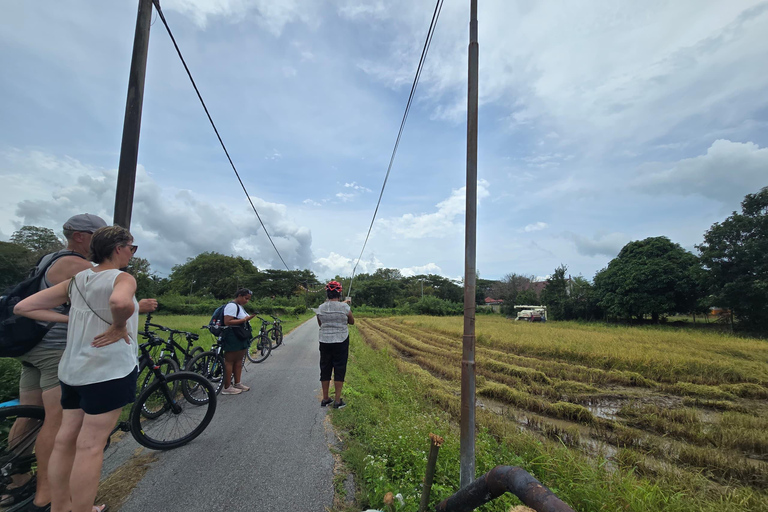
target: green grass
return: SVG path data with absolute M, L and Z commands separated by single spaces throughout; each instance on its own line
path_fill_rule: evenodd
M 356 328 L 352 328 L 350 361 L 344 393 L 350 406 L 332 413 L 332 422 L 341 433 L 346 445 L 341 457 L 356 476 L 358 506 L 383 509 L 383 497 L 386 492 L 401 493 L 406 501 L 397 511 L 417 511 L 429 445 L 428 434 L 432 432 L 446 438 L 439 456 L 430 507 L 457 491 L 459 476 L 459 435 L 457 423 L 460 408 L 459 397 L 440 375 L 414 361 L 394 357 L 380 333 L 374 333 L 364 342 Z M 613 464 L 601 456 L 591 457 L 567 446 L 579 445 L 579 432 L 573 428 L 559 429 L 540 424 L 538 430 L 555 441 L 544 441 L 535 434 L 525 432 L 494 414 L 478 408 L 477 414 L 476 469 L 478 476 L 498 465 L 522 466 L 578 511 L 628 511 L 711 512 L 768 510 L 768 495 L 753 488 L 722 486 L 714 490 L 705 476 L 690 472 L 682 473 L 644 464 L 644 454 L 631 450 L 623 450 Z M 485 506 L 482 510 L 505 512 L 518 501 L 508 496 Z M 728 424 L 733 429 L 760 426 L 762 421 L 734 415 Z M 668 421 L 687 421 L 693 418 L 684 414 L 668 416 Z M 562 416 L 581 416 L 582 410 L 562 409 Z M 684 455 L 693 460 L 699 454 L 695 451 Z M 636 435 L 628 430 L 624 435 L 630 440 Z

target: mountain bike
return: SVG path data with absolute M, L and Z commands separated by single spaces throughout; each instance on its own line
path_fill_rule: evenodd
M 270 355 L 272 348 L 272 342 L 268 335 L 268 326 L 272 324 L 258 315 L 257 316 L 262 322 L 261 327 L 258 334 L 251 338 L 249 346 L 246 355 L 248 360 L 254 363 L 261 363 Z
M 202 347 L 198 346 L 194 346 L 194 342 L 199 340 L 199 335 L 194 333 L 173 329 L 157 324 L 151 323 L 152 314 L 148 313 L 145 320 L 144 329 L 144 334 L 150 332 L 150 327 L 169 333 L 165 345 L 161 347 L 159 354 L 154 354 L 156 360 L 162 361 L 166 355 L 176 363 L 176 367 L 186 370 L 189 362 L 194 356 L 204 351 Z M 176 341 L 175 336 L 179 336 L 186 340 L 187 344 L 186 348 L 181 345 Z M 177 355 L 181 353 L 181 358 Z
M 220 392 L 223 386 L 224 380 L 224 361 L 222 345 L 222 335 L 215 336 L 211 350 L 199 353 L 190 360 L 187 365 L 188 370 L 204 377 L 210 382 L 213 387 L 216 394 Z M 210 330 L 210 326 L 205 325 L 203 328 Z
M 35 475 L 37 467 L 34 449 L 36 438 L 44 419 L 44 407 L 19 405 L 18 399 L 10 402 L 0 404 L 0 496 L 8 496 L 0 502 L 0 508 L 4 512 L 13 512 L 23 510 L 33 500 L 36 487 L 36 480 Z
M 268 330 L 267 334 L 271 342 L 273 349 L 279 347 L 283 342 L 283 338 L 282 321 L 281 319 L 270 314 L 269 316 L 273 318 L 272 327 Z
M 166 375 L 152 359 L 149 348 L 165 342 L 161 339 L 153 338 L 139 346 L 141 352 L 140 361 L 146 367 L 150 368 L 154 376 L 153 382 L 139 394 L 131 409 L 128 421 L 120 422 L 112 432 L 123 431 L 130 432 L 138 443 L 151 449 L 166 450 L 181 446 L 193 440 L 205 430 L 215 414 L 216 406 L 216 394 L 212 385 L 202 376 L 189 371 L 182 371 Z

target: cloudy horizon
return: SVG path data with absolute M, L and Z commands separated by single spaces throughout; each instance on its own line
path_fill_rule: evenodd
M 561 264 L 590 279 L 630 241 L 664 235 L 692 252 L 710 226 L 738 210 L 742 198 L 768 184 L 768 77 L 759 65 L 768 55 L 768 2 L 571 2 L 480 2 L 480 107 L 477 265 L 481 278 L 498 279 L 509 273 L 546 276 Z M 312 269 L 320 278 L 351 273 L 365 239 L 434 6 L 433 1 L 313 0 L 164 0 L 162 8 L 252 199 L 288 267 Z M 111 220 L 136 8 L 133 2 L 83 4 L 66 0 L 8 3 L 0 23 L 0 176 L 0 241 L 25 224 L 60 230 L 65 218 L 86 211 Z M 213 251 L 251 258 L 258 268 L 284 268 L 240 189 L 161 23 L 154 23 L 151 32 L 132 230 L 144 256 L 161 275 L 200 252 Z M 405 275 L 434 272 L 454 279 L 463 275 L 467 32 L 469 2 L 444 6 L 376 222 L 357 273 L 397 267 Z

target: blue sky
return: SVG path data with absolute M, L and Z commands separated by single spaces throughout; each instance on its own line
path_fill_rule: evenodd
M 477 265 L 482 278 L 500 278 L 510 272 L 544 277 L 563 262 L 572 274 L 592 278 L 628 241 L 664 235 L 692 251 L 710 225 L 735 211 L 744 195 L 768 185 L 768 37 L 768 2 L 747 2 L 479 1 L 480 81 L 479 199 Z M 368 229 L 434 6 L 432 0 L 162 0 L 164 13 L 256 206 L 290 268 L 310 268 L 322 277 L 350 273 Z M 27 223 L 59 230 L 67 216 L 87 211 L 111 218 L 137 2 L 50 1 L 5 3 L 0 25 L 0 240 Z M 259 268 L 283 268 L 247 203 L 159 19 L 151 33 L 132 231 L 143 255 L 160 274 L 204 250 L 251 257 Z M 358 272 L 397 267 L 406 274 L 430 272 L 456 278 L 463 274 L 466 93 L 468 2 L 446 1 L 374 229 Z

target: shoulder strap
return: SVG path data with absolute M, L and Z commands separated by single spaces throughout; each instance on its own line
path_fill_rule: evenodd
M 50 259 L 40 269 L 40 263 L 45 259 L 47 255 L 40 258 L 35 266 L 35 268 L 33 271 L 33 275 L 37 275 L 39 273 L 43 274 L 59 259 L 66 256 L 76 256 L 86 260 L 86 257 L 81 254 L 74 251 L 66 251 L 62 250 L 52 254 Z
M 88 302 L 86 298 L 80 289 L 76 282 L 75 277 L 71 277 L 70 290 L 72 285 L 73 284 L 82 298 L 88 308 L 100 319 L 107 324 L 111 326 L 112 324 L 111 322 L 107 321 L 97 313 L 93 309 Z

